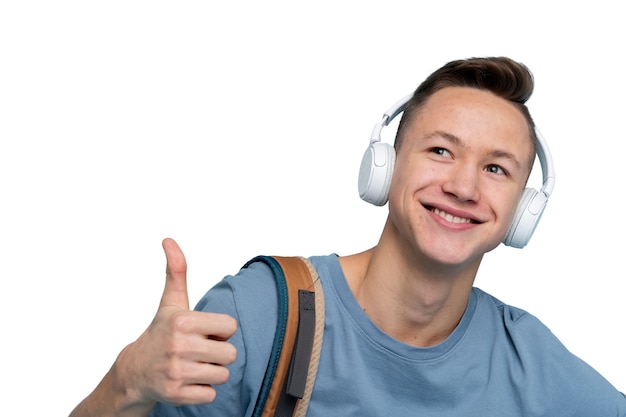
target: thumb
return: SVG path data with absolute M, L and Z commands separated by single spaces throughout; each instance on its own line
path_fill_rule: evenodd
M 165 252 L 167 262 L 166 267 L 166 282 L 164 291 L 160 303 L 160 307 L 177 307 L 189 310 L 189 304 L 186 277 L 187 266 L 185 257 L 182 251 L 178 245 L 173 239 L 168 238 L 163 240 L 162 245 Z

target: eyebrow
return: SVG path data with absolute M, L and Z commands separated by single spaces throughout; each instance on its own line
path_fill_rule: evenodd
M 445 131 L 437 130 L 430 133 L 425 136 L 425 139 L 430 139 L 436 137 L 440 137 L 444 139 L 454 145 L 465 149 L 465 143 L 457 136 L 451 133 Z M 509 160 L 514 164 L 517 169 L 521 169 L 522 166 L 519 160 L 512 153 L 505 151 L 501 149 L 492 149 L 489 153 L 489 155 L 495 158 L 503 158 Z

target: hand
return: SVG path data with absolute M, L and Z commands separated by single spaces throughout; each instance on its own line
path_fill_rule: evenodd
M 156 316 L 148 328 L 137 340 L 123 351 L 118 359 L 121 378 L 125 378 L 125 386 L 137 395 L 137 400 L 142 403 L 164 402 L 176 405 L 209 403 L 215 399 L 215 391 L 212 385 L 226 383 L 230 374 L 225 366 L 233 362 L 236 356 L 236 348 L 226 341 L 236 332 L 237 324 L 232 317 L 220 314 L 190 311 L 186 281 L 186 261 L 183 253 L 175 241 L 171 239 L 165 239 L 162 244 L 167 258 L 166 284 Z

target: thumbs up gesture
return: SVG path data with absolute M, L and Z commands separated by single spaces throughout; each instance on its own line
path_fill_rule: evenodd
M 226 383 L 230 374 L 225 366 L 233 362 L 236 356 L 236 348 L 226 341 L 236 332 L 237 324 L 232 317 L 222 314 L 190 311 L 186 280 L 186 261 L 183 253 L 175 241 L 171 239 L 164 239 L 163 244 L 167 262 L 165 287 L 158 310 L 151 324 L 141 336 L 121 352 L 115 365 L 119 371 L 126 390 L 136 394 L 135 404 L 152 405 L 156 402 L 164 402 L 176 405 L 208 403 L 215 399 L 215 391 L 213 385 Z

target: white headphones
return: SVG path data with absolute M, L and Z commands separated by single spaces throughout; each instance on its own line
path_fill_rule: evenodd
M 403 111 L 413 94 L 404 97 L 388 110 L 384 114 L 381 122 L 375 125 L 372 132 L 369 145 L 363 157 L 360 168 L 358 183 L 359 194 L 364 201 L 380 206 L 386 204 L 395 163 L 396 156 L 394 146 L 381 142 L 381 131 L 386 126 L 399 114 Z M 539 130 L 535 129 L 536 135 L 538 140 L 536 152 L 541 165 L 543 180 L 543 185 L 540 191 L 529 188 L 525 188 L 512 222 L 503 241 L 505 245 L 517 248 L 523 248 L 529 241 L 541 217 L 550 196 L 554 188 L 555 180 L 554 168 L 550 152 L 546 142 Z

